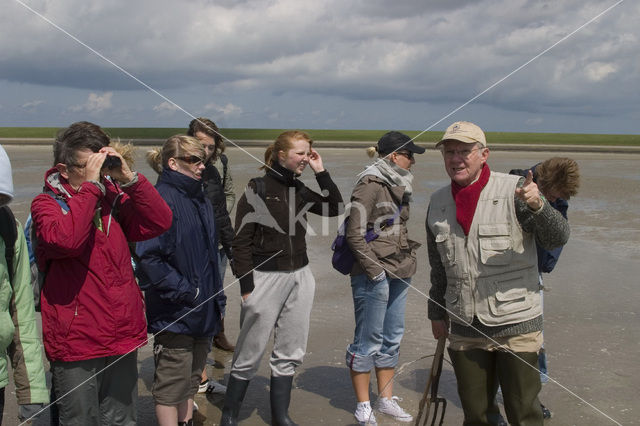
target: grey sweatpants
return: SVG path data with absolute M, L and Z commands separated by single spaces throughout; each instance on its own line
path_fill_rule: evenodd
M 241 330 L 236 345 L 231 372 L 234 377 L 243 380 L 251 380 L 257 371 L 272 331 L 274 331 L 274 345 L 270 360 L 272 376 L 293 376 L 296 368 L 302 363 L 306 350 L 309 327 L 309 318 L 315 290 L 315 281 L 309 267 L 305 267 L 289 272 L 267 272 L 254 270 L 253 275 L 255 288 L 246 300 L 242 302 L 240 321 Z

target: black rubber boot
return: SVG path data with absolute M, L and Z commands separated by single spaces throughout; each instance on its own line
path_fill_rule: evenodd
M 499 421 L 499 409 L 495 402 L 495 398 L 498 386 L 495 365 L 495 353 L 478 349 L 459 351 L 448 350 L 456 377 L 459 395 L 464 413 L 464 426 L 479 425 L 497 425 Z
M 541 388 L 540 375 L 537 370 L 538 362 L 538 354 L 534 352 L 518 352 L 514 354 L 504 352 L 497 352 L 497 369 L 500 382 L 507 419 L 510 425 L 518 426 L 519 425 L 543 425 L 543 415 L 538 397 Z
M 280 376 L 282 377 L 271 376 L 270 389 L 270 397 L 272 421 L 272 426 L 297 426 L 290 418 L 288 414 L 288 410 L 290 402 L 290 395 L 292 386 L 293 376 Z
M 238 417 L 242 402 L 245 396 L 249 381 L 238 379 L 230 375 L 229 381 L 227 387 L 220 425 L 229 426 L 234 426 L 238 424 Z

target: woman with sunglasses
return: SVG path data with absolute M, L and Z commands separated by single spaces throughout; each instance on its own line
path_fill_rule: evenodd
M 377 411 L 389 415 L 398 421 L 411 422 L 414 418 L 398 405 L 392 386 L 399 355 L 399 347 L 404 331 L 404 313 L 409 284 L 416 270 L 416 250 L 420 245 L 408 238 L 406 224 L 409 218 L 409 204 L 412 194 L 412 175 L 410 169 L 415 162 L 414 154 L 423 154 L 426 149 L 416 146 L 408 136 L 392 130 L 381 137 L 376 147 L 372 147 L 367 150 L 370 157 L 379 154 L 379 159 L 361 173 L 352 194 L 346 233 L 347 241 L 353 252 L 356 261 L 351 272 L 351 283 L 356 323 L 353 343 L 347 347 L 346 359 L 357 400 L 355 418 L 361 424 L 375 424 L 376 420 L 371 406 L 369 394 L 370 372 L 375 368 L 378 390 Z M 367 243 L 366 234 L 376 233 L 378 237 Z
M 193 137 L 179 135 L 168 138 L 163 147 L 149 152 L 147 158 L 150 165 L 160 174 L 156 188 L 173 212 L 173 220 L 170 230 L 158 237 L 138 244 L 136 250 L 140 259 L 137 271 L 141 289 L 145 290 L 147 309 L 148 332 L 154 334 L 154 349 L 155 371 L 152 391 L 159 425 L 192 425 L 193 399 L 198 390 L 211 339 L 220 329 L 226 298 L 222 290 L 218 262 L 218 252 L 213 210 L 202 189 L 201 177 L 204 166 L 205 151 L 201 143 Z

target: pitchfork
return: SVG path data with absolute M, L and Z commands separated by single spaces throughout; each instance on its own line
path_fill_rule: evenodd
M 437 396 L 443 361 L 444 348 L 446 341 L 446 337 L 439 337 L 436 350 L 433 360 L 429 378 L 422 398 L 419 404 L 419 411 L 415 422 L 415 426 L 421 426 L 420 421 L 422 417 L 424 408 L 426 403 L 426 411 L 422 425 L 427 426 L 432 406 L 434 411 L 430 426 L 435 426 L 437 421 L 439 408 L 441 407 L 440 419 L 438 425 L 442 426 L 446 409 L 447 403 L 446 399 Z

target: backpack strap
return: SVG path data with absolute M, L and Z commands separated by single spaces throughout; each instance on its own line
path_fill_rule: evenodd
M 17 240 L 17 227 L 16 220 L 14 215 L 8 206 L 2 206 L 0 209 L 0 233 L 5 243 L 5 255 L 10 283 L 13 285 L 14 270 L 15 244 Z
M 43 193 L 48 195 L 54 199 L 59 205 L 64 212 L 69 212 L 70 209 L 63 197 L 57 194 L 50 189 L 46 188 L 43 191 Z
M 40 294 L 44 286 L 44 283 L 52 260 L 47 260 L 44 270 L 40 269 L 37 259 L 35 265 L 38 272 L 36 281 L 32 280 L 32 284 L 34 296 L 34 303 L 36 311 L 40 312 Z M 64 213 L 66 214 L 70 209 L 63 197 L 56 194 L 46 187 L 43 192 L 54 199 L 58 204 Z M 32 221 L 29 231 L 31 244 L 31 248 L 33 252 L 34 258 L 37 252 L 38 241 L 37 239 L 35 223 Z

